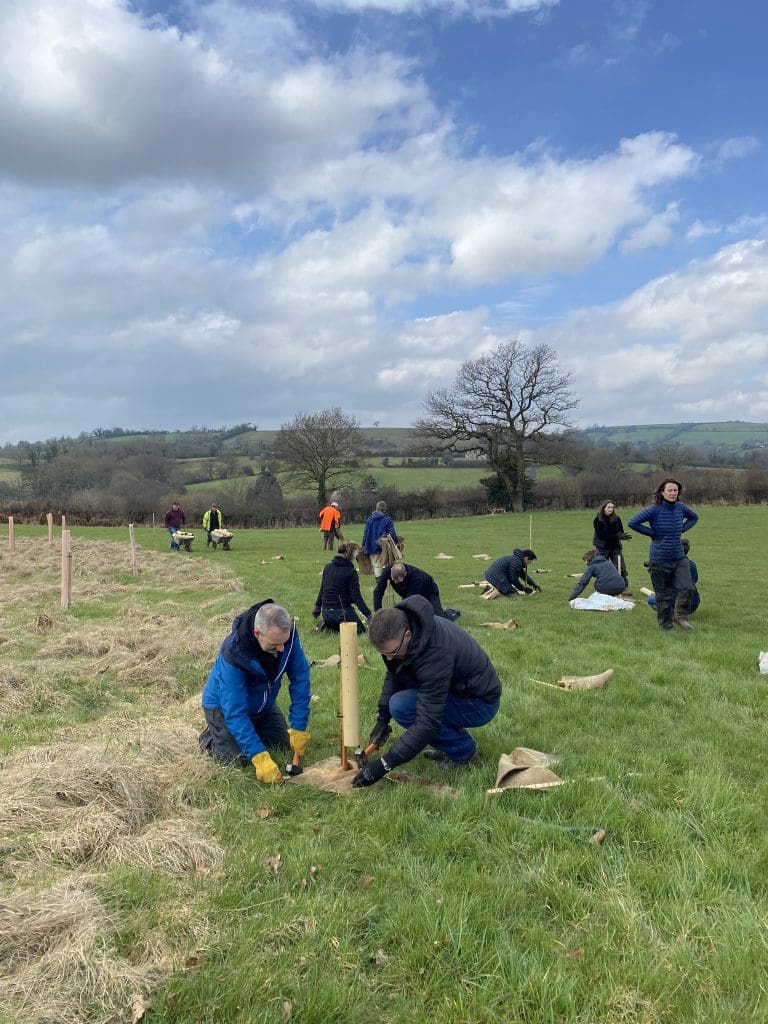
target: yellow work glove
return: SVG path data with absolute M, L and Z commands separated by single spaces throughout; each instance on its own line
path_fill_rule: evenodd
M 266 750 L 254 756 L 251 760 L 254 766 L 257 778 L 260 782 L 268 784 L 278 783 L 283 781 L 283 777 L 277 765 Z
M 306 731 L 288 729 L 290 744 L 292 752 L 300 758 L 304 756 L 310 737 L 310 733 Z

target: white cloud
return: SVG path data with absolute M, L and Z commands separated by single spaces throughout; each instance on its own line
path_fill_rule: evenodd
M 463 16 L 478 19 L 489 17 L 497 17 L 543 11 L 558 4 L 560 0 L 311 0 L 318 8 L 358 13 L 370 10 L 384 12 L 395 15 L 420 15 L 433 11 L 443 12 L 455 17 Z
M 759 418 L 766 407 L 765 379 L 768 362 L 768 241 L 753 240 L 720 249 L 711 259 L 693 262 L 683 270 L 658 278 L 611 306 L 576 310 L 557 326 L 524 333 L 528 340 L 547 341 L 555 346 L 576 377 L 576 392 L 584 397 L 579 413 L 582 423 L 665 422 L 665 408 L 675 409 L 674 417 L 695 419 L 706 406 L 710 419 Z M 735 394 L 741 395 L 739 411 L 734 411 L 732 400 Z
M 723 161 L 729 160 L 740 159 L 750 155 L 760 148 L 761 143 L 759 139 L 753 136 L 741 136 L 728 139 L 721 143 L 718 148 L 718 158 Z
M 653 247 L 668 245 L 674 239 L 674 227 L 681 220 L 678 203 L 670 203 L 664 211 L 654 214 L 642 225 L 633 231 L 620 245 L 621 250 L 628 253 L 641 251 Z

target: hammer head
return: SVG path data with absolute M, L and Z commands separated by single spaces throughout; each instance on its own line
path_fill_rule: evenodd
M 362 747 L 359 747 L 353 752 L 352 759 L 359 770 L 362 770 L 365 766 L 368 760 L 368 756 Z
M 303 769 L 300 765 L 289 762 L 285 768 L 285 773 L 289 776 L 297 776 L 303 773 Z

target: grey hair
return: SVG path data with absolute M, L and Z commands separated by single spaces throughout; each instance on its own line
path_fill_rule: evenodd
M 375 612 L 369 624 L 369 641 L 377 648 L 388 641 L 402 638 L 403 634 L 409 627 L 409 621 L 406 613 L 397 608 L 390 607 L 381 609 Z
M 283 607 L 273 603 L 262 605 L 258 610 L 254 618 L 254 629 L 262 633 L 266 633 L 269 629 L 276 628 L 284 632 L 289 632 L 293 626 L 293 618 L 289 612 Z

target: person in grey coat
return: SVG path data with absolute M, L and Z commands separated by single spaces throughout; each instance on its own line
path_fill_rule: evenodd
M 567 600 L 571 601 L 578 597 L 587 586 L 590 580 L 594 578 L 594 588 L 597 593 L 613 596 L 619 596 L 626 588 L 626 581 L 619 573 L 612 561 L 600 554 L 593 548 L 582 557 L 587 564 L 587 568 Z

